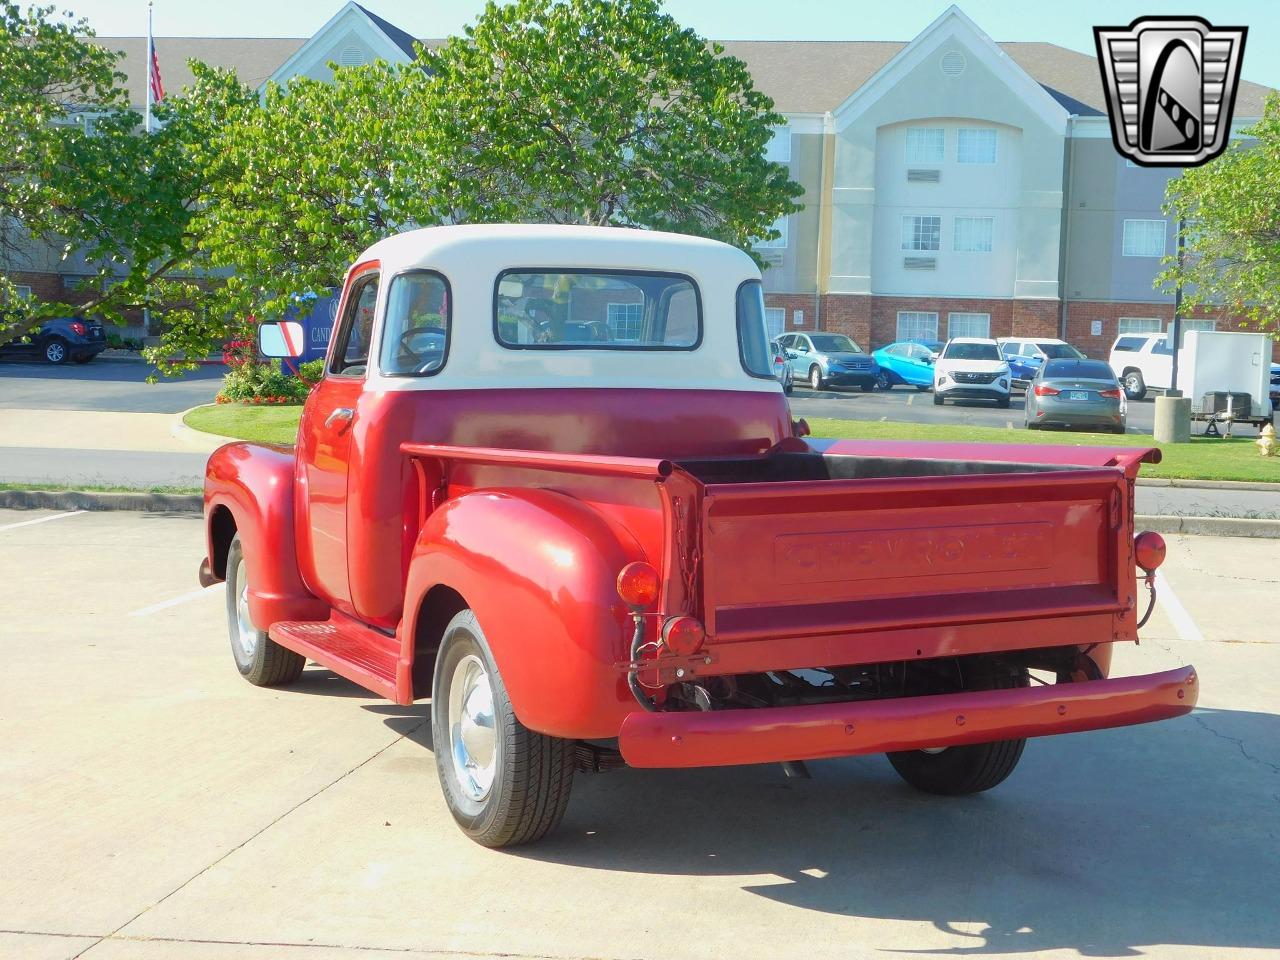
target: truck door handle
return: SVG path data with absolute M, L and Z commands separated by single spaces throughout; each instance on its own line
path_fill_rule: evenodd
M 352 408 L 338 407 L 333 410 L 327 418 L 325 422 L 325 428 L 333 428 L 335 424 L 342 423 L 349 425 L 353 418 L 354 412 Z M 343 432 L 346 428 L 346 426 L 339 427 L 339 432 Z

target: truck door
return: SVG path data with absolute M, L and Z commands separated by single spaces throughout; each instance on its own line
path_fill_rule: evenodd
M 306 514 L 299 523 L 299 560 L 309 587 L 333 606 L 347 613 L 353 613 L 347 563 L 347 507 L 349 458 L 359 399 L 369 365 L 373 323 L 379 283 L 377 264 L 353 270 L 340 309 L 325 375 L 308 399 L 299 435 L 298 468 L 303 484 L 298 492 L 300 510 Z

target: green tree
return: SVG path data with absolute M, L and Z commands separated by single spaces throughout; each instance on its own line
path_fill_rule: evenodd
M 421 102 L 425 76 L 418 67 L 400 68 L 381 63 L 335 70 L 332 84 L 298 77 L 285 88 L 270 86 L 263 96 L 223 97 L 215 118 L 207 105 L 195 112 L 200 122 L 174 139 L 194 169 L 204 171 L 200 200 L 187 229 L 193 248 L 175 267 L 186 279 L 163 279 L 153 286 L 168 305 L 160 345 L 149 354 L 165 371 L 189 365 L 174 357 L 199 357 L 214 351 L 230 336 L 244 336 L 251 321 L 278 318 L 302 293 L 336 286 L 358 252 L 385 236 L 419 225 L 440 222 L 445 214 L 437 169 L 423 151 L 422 117 L 412 106 Z M 173 102 L 166 120 L 189 117 L 191 110 L 187 96 Z M 193 64 L 198 79 L 214 80 L 215 73 Z
M 1168 257 L 1156 283 L 1170 290 L 1181 282 L 1186 308 L 1224 309 L 1265 329 L 1280 330 L 1280 95 L 1273 93 L 1267 99 L 1262 120 L 1241 134 L 1257 141 L 1252 144 L 1237 142 L 1217 159 L 1168 182 L 1165 211 L 1183 221 L 1185 246 L 1183 257 Z
M 752 238 L 775 238 L 770 225 L 780 216 L 798 209 L 793 200 L 801 191 L 782 166 L 763 159 L 773 126 L 782 122 L 769 97 L 754 88 L 747 66 L 661 12 L 659 0 L 523 0 L 501 7 L 491 0 L 474 26 L 421 57 L 430 77 L 421 116 L 455 221 L 529 221 L 639 226 L 714 237 L 750 250 Z
M 161 279 L 151 285 L 168 305 L 161 345 L 149 354 L 164 370 L 184 364 L 173 357 L 202 357 L 258 320 L 278 318 L 302 293 L 335 286 L 361 249 L 394 232 L 445 222 L 537 222 L 633 225 L 710 236 L 750 249 L 753 238 L 772 238 L 772 222 L 795 209 L 800 188 L 763 155 L 778 116 L 767 97 L 754 89 L 746 66 L 661 13 L 657 0 L 521 0 L 508 7 L 490 3 L 473 28 L 409 65 L 334 68 L 332 83 L 300 78 L 224 109 L 195 136 L 181 135 L 182 156 L 204 174 L 199 194 L 184 186 L 177 194 L 199 197 L 184 228 L 193 246 L 175 272 L 202 281 Z

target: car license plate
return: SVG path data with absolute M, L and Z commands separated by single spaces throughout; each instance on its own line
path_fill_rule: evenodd
M 1069 400 L 1078 400 L 1082 401 L 1088 399 L 1089 395 L 1087 391 L 1071 391 L 1069 394 Z

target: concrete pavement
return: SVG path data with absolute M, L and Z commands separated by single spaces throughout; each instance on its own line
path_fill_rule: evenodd
M 205 366 L 175 379 L 163 379 L 153 386 L 144 382 L 153 369 L 145 363 L 100 358 L 87 364 L 55 366 L 34 362 L 0 361 L 0 408 L 129 412 L 134 413 L 173 413 L 212 401 L 221 387 L 226 368 L 221 366 Z
M 677 772 L 631 771 L 579 777 L 563 828 L 541 845 L 505 854 L 478 848 L 456 831 L 439 797 L 424 703 L 396 708 L 313 666 L 295 687 L 264 691 L 243 682 L 227 650 L 221 587 L 199 591 L 194 570 L 203 550 L 199 520 L 190 517 L 0 511 L 0 568 L 6 571 L 0 710 L 6 741 L 0 765 L 0 956 L 101 960 L 354 960 L 373 957 L 738 958 L 871 958 L 926 953 L 1067 957 L 1263 958 L 1280 951 L 1280 923 L 1272 892 L 1280 851 L 1274 827 L 1280 793 L 1280 640 L 1272 611 L 1279 581 L 1274 543 L 1171 537 L 1165 595 L 1139 645 L 1117 652 L 1116 673 L 1147 672 L 1195 662 L 1201 678 L 1201 708 L 1190 717 L 1147 726 L 1033 741 L 1009 782 L 980 797 L 948 801 L 911 792 L 878 756 L 813 764 L 813 781 L 788 781 L 772 766 Z

